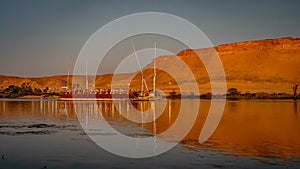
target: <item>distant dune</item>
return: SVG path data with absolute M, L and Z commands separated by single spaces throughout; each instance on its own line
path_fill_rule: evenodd
M 202 49 L 190 50 L 192 49 L 183 50 L 175 56 L 162 56 L 156 59 L 157 68 L 170 71 L 178 76 L 177 81 L 169 74 L 164 71 L 157 70 L 157 88 L 169 91 L 178 90 L 177 83 L 183 85 L 191 83 L 191 79 L 181 68 L 181 64 L 178 58 L 188 65 L 196 79 L 201 92 L 206 92 L 210 91 L 210 86 L 207 72 L 199 57 L 209 60 L 210 56 L 216 52 L 219 56 L 222 62 L 225 72 L 227 83 L 227 87 L 233 87 L 237 88 L 243 92 L 281 92 L 292 93 L 292 87 L 295 83 L 300 84 L 300 38 L 279 38 L 277 39 L 271 39 L 252 41 L 240 42 L 216 46 L 215 48 Z M 43 89 L 48 86 L 53 90 L 59 91 L 61 87 L 67 85 L 67 75 L 57 76 L 34 78 L 25 78 L 4 76 L 0 76 L 0 86 L 2 89 L 12 85 L 21 86 L 24 82 L 34 88 L 38 88 Z M 127 85 L 125 78 L 133 77 L 131 81 L 130 87 L 134 89 L 140 89 L 141 81 L 140 71 L 135 74 L 127 74 L 117 75 L 119 80 L 116 85 L 122 86 Z M 98 75 L 95 80 L 95 87 L 99 88 L 108 88 L 111 84 L 112 75 Z M 153 62 L 144 68 L 144 73 L 149 89 L 153 87 L 152 83 L 153 75 Z M 81 76 L 79 81 L 77 82 L 81 87 L 85 87 L 85 77 Z M 72 76 L 70 76 L 68 81 L 72 81 Z M 89 78 L 90 84 L 93 78 Z

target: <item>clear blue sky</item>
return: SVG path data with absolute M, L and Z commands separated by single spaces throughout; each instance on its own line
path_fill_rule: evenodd
M 69 61 L 75 60 L 83 44 L 94 32 L 107 23 L 113 20 L 126 15 L 139 12 L 161 12 L 173 14 L 183 18 L 191 22 L 200 28 L 208 37 L 214 45 L 233 42 L 260 39 L 286 37 L 300 37 L 300 1 L 296 0 L 226 0 L 209 0 L 205 1 L 197 0 L 150 0 L 146 1 L 138 0 L 108 0 L 104 1 L 88 0 L 28 0 L 24 1 L 20 0 L 1 0 L 0 11 L 0 75 L 28 76 L 44 76 L 66 74 Z

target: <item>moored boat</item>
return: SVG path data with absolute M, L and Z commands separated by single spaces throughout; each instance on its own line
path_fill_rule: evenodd
M 61 93 L 60 100 L 116 100 L 129 99 L 133 101 L 152 101 L 161 99 L 161 98 L 156 91 L 156 64 L 155 60 L 156 52 L 156 43 L 154 43 L 155 48 L 155 52 L 153 60 L 154 67 L 153 76 L 153 87 L 152 91 L 148 90 L 147 84 L 143 74 L 143 70 L 142 69 L 134 47 L 132 43 L 132 45 L 140 70 L 142 76 L 141 83 L 142 81 L 141 87 L 141 91 L 139 92 L 133 91 L 133 92 L 129 89 L 123 89 L 119 90 L 113 89 L 89 89 L 87 72 L 86 70 L 86 88 L 84 89 L 74 89 L 70 92 L 68 88 L 69 86 L 69 71 L 68 73 L 67 86 L 62 88 L 66 89 L 65 90 L 65 91 Z M 144 90 L 144 86 L 146 90 L 145 92 Z

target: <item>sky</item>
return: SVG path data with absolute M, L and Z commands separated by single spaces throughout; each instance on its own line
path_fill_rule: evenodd
M 160 12 L 167 13 L 178 16 L 187 20 L 195 25 L 202 30 L 214 45 L 243 41 L 285 37 L 300 37 L 300 1 L 296 0 L 229 0 L 225 1 L 221 0 L 209 0 L 205 1 L 197 0 L 149 0 L 145 1 L 141 0 L 86 0 L 28 0 L 24 1 L 20 0 L 0 0 L 0 56 L 1 60 L 0 65 L 0 75 L 18 76 L 25 77 L 35 77 L 67 74 L 67 71 L 73 66 L 78 55 L 81 49 L 85 43 L 93 33 L 106 24 L 114 20 L 127 15 L 140 12 Z M 103 73 L 111 73 L 109 69 L 100 72 Z M 113 58 L 107 58 L 107 60 L 116 60 Z

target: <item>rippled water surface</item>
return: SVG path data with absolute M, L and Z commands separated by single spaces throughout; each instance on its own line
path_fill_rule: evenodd
M 184 106 L 183 112 L 188 116 L 194 104 L 199 104 L 194 100 L 166 100 L 166 106 L 159 102 L 133 102 L 119 101 L 115 102 L 107 101 L 101 101 L 95 102 L 85 101 L 29 100 L 0 100 L 0 169 L 15 168 L 110 168 L 300 168 L 300 102 L 289 100 L 253 100 L 227 101 L 221 121 L 213 135 L 203 144 L 198 143 L 198 139 L 210 106 L 210 100 L 200 101 L 200 109 L 195 123 L 189 133 L 181 140 L 179 144 L 166 153 L 145 159 L 132 159 L 116 156 L 104 150 L 95 144 L 86 134 L 108 136 L 115 134 L 102 129 L 86 130 L 85 125 L 88 126 L 90 121 L 100 118 L 104 119 L 118 132 L 131 137 L 138 138 L 151 137 L 161 134 L 173 125 L 178 117 L 179 109 Z M 149 110 L 155 106 L 155 110 L 161 110 L 161 114 L 140 113 L 133 109 L 144 111 Z M 145 123 L 137 123 L 127 120 L 130 119 L 140 121 Z M 189 125 L 182 122 L 182 126 Z M 176 137 L 176 134 L 171 137 Z

